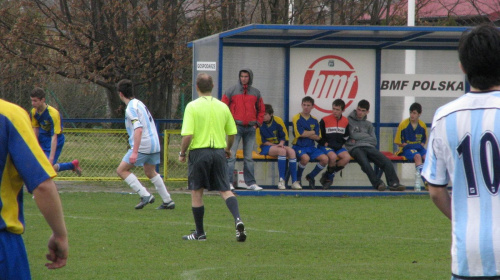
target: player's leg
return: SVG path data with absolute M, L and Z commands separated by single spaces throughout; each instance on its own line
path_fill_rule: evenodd
M 307 165 L 307 164 L 310 160 L 310 158 L 307 152 L 307 148 L 294 148 L 296 152 L 297 156 L 298 160 L 299 158 L 299 163 L 297 169 L 297 179 L 300 183 L 302 176 L 303 172 L 305 169 Z
M 328 164 L 328 156 L 325 155 L 320 149 L 314 148 L 313 150 L 312 148 L 311 158 L 319 161 L 311 172 L 307 175 L 306 176 L 306 180 L 308 180 L 310 189 L 314 189 L 315 187 L 315 180 L 314 178 L 324 169 L 325 169 Z
M 148 158 L 144 164 L 144 171 L 146 176 L 148 177 L 155 187 L 156 190 L 161 197 L 163 202 L 160 206 L 155 209 L 159 209 L 157 210 L 166 209 L 175 209 L 175 204 L 170 195 L 168 191 L 160 174 L 156 173 L 156 165 L 160 163 L 160 155 L 161 154 L 157 153 L 152 155 L 147 155 Z
M 285 183 L 286 165 L 287 157 L 286 159 L 287 152 L 285 148 L 283 147 L 273 146 L 269 146 L 268 155 L 273 156 L 277 156 L 278 160 L 279 181 L 278 185 L 278 189 L 285 189 Z
M 206 235 L 204 229 L 204 209 L 203 196 L 204 188 L 199 188 L 195 190 L 191 190 L 192 206 L 192 211 L 195 224 L 196 230 L 190 234 L 181 237 L 185 240 L 193 240 L 206 241 Z
M 357 147 L 353 149 L 352 149 L 350 154 L 357 162 L 360 166 L 362 171 L 366 174 L 372 186 L 377 189 L 381 183 L 384 183 L 378 177 L 375 172 L 368 158 L 368 147 Z
M 297 172 L 297 162 L 295 150 L 291 147 L 285 146 L 286 154 L 288 158 L 289 164 L 288 168 L 289 168 L 291 179 L 292 177 L 292 189 L 298 190 L 302 189 L 302 188 L 298 179 Z
M 327 147 L 322 147 L 320 148 L 324 151 L 328 158 L 328 164 L 327 169 L 323 174 L 321 177 L 320 182 L 323 188 L 323 189 L 327 189 L 332 185 L 337 165 L 338 156 L 336 152 L 332 149 Z
M 70 162 L 58 163 L 58 160 L 61 154 L 64 145 L 64 141 L 58 143 L 55 154 L 53 163 L 54 169 L 58 172 L 62 171 L 71 170 L 75 172 L 78 176 L 81 176 L 82 172 L 81 167 L 80 169 L 79 161 L 76 159 Z
M 393 164 L 391 160 L 390 160 L 383 154 L 380 151 L 373 147 L 366 148 L 366 152 L 369 158 L 375 165 L 383 170 L 385 174 L 387 183 L 391 191 L 403 191 L 407 188 L 401 184 L 397 175 Z
M 185 240 L 198 240 L 202 241 L 206 240 L 203 223 L 204 217 L 204 211 L 203 194 L 205 186 L 210 180 L 209 171 L 212 165 L 212 161 L 209 154 L 207 154 L 207 149 L 198 149 L 194 150 L 191 150 L 189 154 L 188 167 L 188 188 L 191 192 L 191 199 L 192 211 L 196 227 L 196 230 L 190 234 L 182 237 Z M 230 186 L 227 180 L 227 173 L 223 172 L 221 173 L 225 176 L 220 179 L 224 181 L 226 186 Z M 223 164 L 219 168 L 226 170 L 227 165 Z
M 140 182 L 136 176 L 129 171 L 135 166 L 129 163 L 129 159 L 131 154 L 132 154 L 132 150 L 129 150 L 122 160 L 116 171 L 119 177 L 123 179 L 134 191 L 140 195 L 141 199 L 140 203 L 136 205 L 135 209 L 142 209 L 146 204 L 154 202 L 154 196 L 150 194 L 144 186 Z

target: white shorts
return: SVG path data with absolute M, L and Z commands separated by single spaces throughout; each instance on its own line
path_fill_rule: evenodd
M 160 152 L 152 154 L 148 154 L 138 153 L 138 157 L 136 163 L 132 165 L 137 166 L 143 166 L 144 164 L 148 164 L 155 165 L 160 164 Z M 125 156 L 123 157 L 122 161 L 131 164 L 129 160 L 130 157 L 132 153 L 132 149 L 129 149 Z

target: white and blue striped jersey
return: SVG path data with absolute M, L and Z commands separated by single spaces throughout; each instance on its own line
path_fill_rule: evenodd
M 131 148 L 133 148 L 134 144 L 133 134 L 135 129 L 142 127 L 142 134 L 140 146 L 138 152 L 145 154 L 151 154 L 160 152 L 160 146 L 159 139 L 155 123 L 153 118 L 147 108 L 140 100 L 136 99 L 132 99 L 128 104 L 126 109 L 125 116 L 125 124 L 127 132 L 129 136 L 129 143 Z
M 500 276 L 500 196 L 499 192 L 500 178 L 500 91 L 469 93 L 439 108 L 436 112 L 433 121 L 429 141 L 427 154 L 422 174 L 432 185 L 447 185 L 451 179 L 453 189 L 452 194 L 452 274 L 456 276 Z

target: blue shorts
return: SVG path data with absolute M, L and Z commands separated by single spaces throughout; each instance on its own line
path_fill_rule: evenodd
M 329 152 L 333 152 L 337 155 L 338 155 L 343 152 L 344 152 L 348 151 L 344 148 L 338 149 L 340 150 L 335 150 L 329 147 L 323 146 L 318 146 L 318 150 L 319 148 L 324 154 L 328 154 Z
M 27 280 L 31 279 L 30 270 L 26 251 L 24 243 L 22 238 L 20 234 L 15 234 L 5 231 L 0 231 L 0 272 L 1 274 L 0 279 L 14 279 Z
M 132 165 L 137 166 L 142 166 L 145 164 L 155 165 L 160 164 L 160 152 L 152 154 L 148 154 L 138 153 L 138 155 L 137 160 L 135 164 Z M 122 160 L 123 161 L 127 163 L 131 164 L 129 160 L 130 157 L 132 153 L 132 149 L 129 149 L 129 150 Z
M 422 145 L 421 148 L 414 149 L 414 148 L 403 150 L 404 151 L 400 154 L 403 155 L 409 161 L 414 161 L 414 159 L 415 155 L 419 154 L 423 157 L 426 153 L 426 150 Z
M 62 151 L 63 145 L 64 147 L 64 142 L 58 142 L 58 145 L 57 145 L 55 154 L 54 159 L 52 164 L 54 165 L 55 164 L 58 162 L 58 159 Z M 46 155 L 48 159 L 50 155 L 50 150 L 44 150 L 45 155 Z
M 263 145 L 260 147 L 261 149 L 260 155 L 268 155 L 269 153 L 269 151 L 272 146 L 267 145 Z
M 323 151 L 315 147 L 303 147 L 294 145 L 293 148 L 294 149 L 296 153 L 297 159 L 300 159 L 302 156 L 303 155 L 307 154 L 310 158 L 312 160 L 313 160 L 320 156 L 325 154 Z

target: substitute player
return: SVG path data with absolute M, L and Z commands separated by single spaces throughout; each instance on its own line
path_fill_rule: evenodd
M 30 113 L 31 121 L 32 126 L 42 149 L 57 172 L 61 171 L 70 170 L 74 171 L 79 176 L 81 176 L 82 171 L 79 165 L 79 161 L 76 159 L 71 162 L 57 163 L 59 157 L 65 143 L 65 137 L 62 131 L 63 131 L 61 118 L 59 112 L 53 107 L 47 104 L 45 98 L 45 91 L 41 88 L 36 88 L 30 93 L 31 102 L 33 107 Z
M 129 139 L 130 148 L 124 157 L 117 169 L 117 173 L 134 191 L 140 195 L 141 201 L 135 207 L 135 209 L 141 209 L 146 205 L 155 201 L 155 197 L 151 195 L 130 170 L 135 166 L 143 166 L 145 174 L 154 185 L 163 202 L 157 209 L 175 209 L 175 204 L 167 190 L 162 178 L 155 170 L 156 165 L 160 163 L 160 143 L 155 123 L 153 118 L 145 105 L 139 100 L 134 97 L 132 81 L 125 79 L 118 82 L 117 87 L 120 99 L 127 105 L 125 115 L 125 124 Z
M 431 198 L 442 213 L 452 221 L 452 246 L 451 250 L 452 262 L 452 279 L 500 279 L 500 195 L 499 191 L 500 175 L 500 31 L 492 25 L 482 25 L 462 34 L 458 48 L 460 64 L 471 86 L 470 92 L 439 108 L 435 113 L 431 129 L 426 159 L 422 174 L 427 179 Z M 451 180 L 453 186 L 452 199 L 446 187 Z
M 278 189 L 286 189 L 285 184 L 286 164 L 287 156 L 289 160 L 289 168 L 292 181 L 292 189 L 298 190 L 302 189 L 300 183 L 297 179 L 297 161 L 295 152 L 291 147 L 285 146 L 285 141 L 288 141 L 288 133 L 286 128 L 282 119 L 274 115 L 274 111 L 272 105 L 268 104 L 265 104 L 265 109 L 263 125 L 256 130 L 256 141 L 261 150 L 260 155 L 278 156 L 279 181 L 278 185 Z

